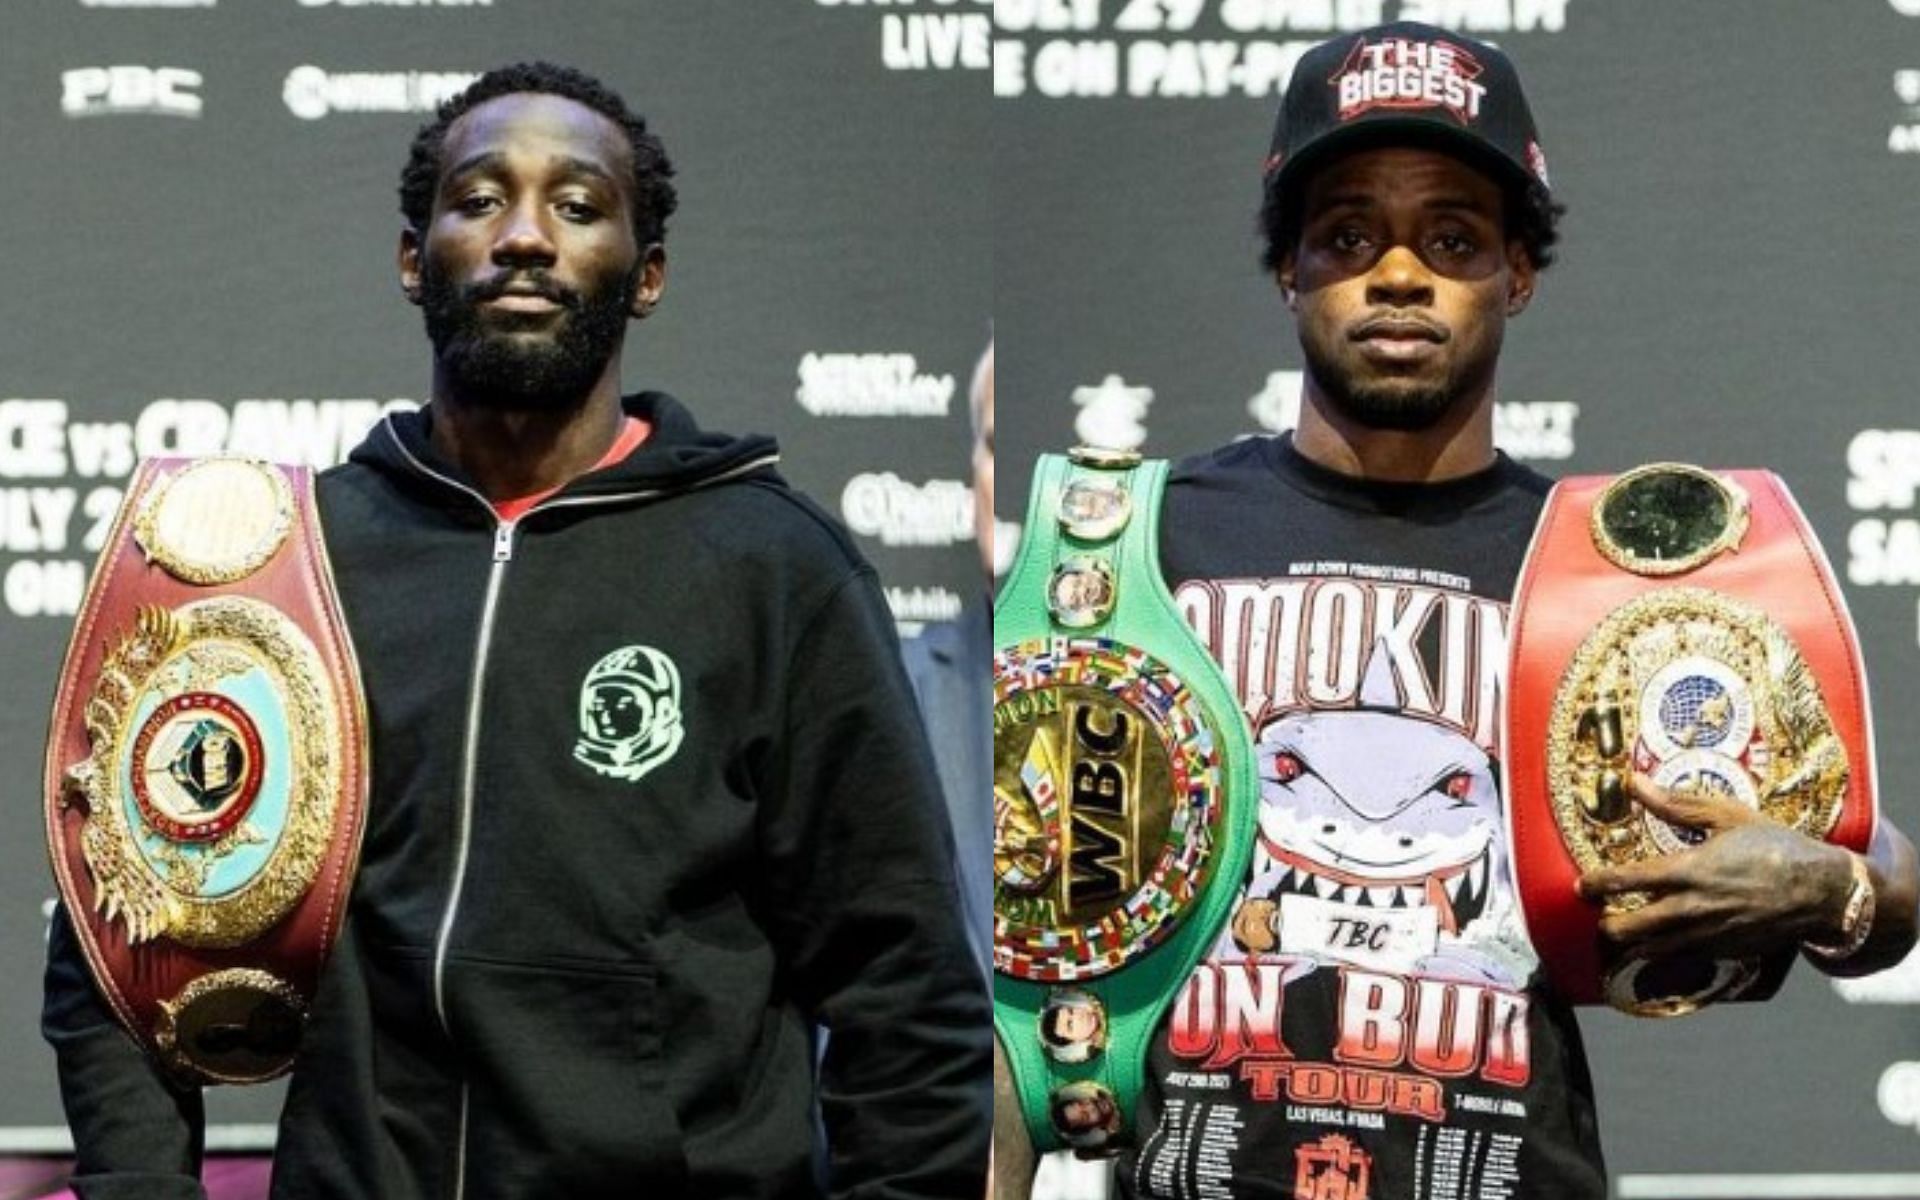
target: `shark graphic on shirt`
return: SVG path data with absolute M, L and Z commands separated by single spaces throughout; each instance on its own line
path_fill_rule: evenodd
M 1384 645 L 1374 646 L 1354 708 L 1295 711 L 1269 721 L 1258 731 L 1259 835 L 1250 881 L 1214 954 L 1216 960 L 1278 955 L 1312 965 L 1346 962 L 1430 976 L 1521 987 L 1534 965 L 1514 915 L 1497 762 L 1468 736 L 1443 722 L 1403 711 Z

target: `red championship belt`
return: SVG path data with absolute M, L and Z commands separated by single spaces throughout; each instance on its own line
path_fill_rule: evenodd
M 314 503 L 312 471 L 240 458 L 145 461 L 133 476 L 73 630 L 54 707 L 44 778 L 49 852 L 60 891 L 101 994 L 119 1020 L 171 1075 L 189 1083 L 251 1083 L 274 1077 L 290 1066 L 323 963 L 338 934 L 359 854 L 368 785 L 366 726 L 357 670 L 331 580 Z
M 1607 960 L 1597 934 L 1602 909 L 1576 895 L 1576 880 L 1587 869 L 1687 850 L 1703 835 L 1662 821 L 1633 802 L 1626 781 L 1637 771 L 1672 789 L 1702 789 L 1733 797 L 1807 835 L 1864 852 L 1876 823 L 1874 758 L 1867 690 L 1857 638 L 1833 572 L 1797 504 L 1777 477 L 1762 470 L 1711 471 L 1657 463 L 1617 477 L 1571 477 L 1553 488 L 1524 567 L 1513 610 L 1507 695 L 1507 789 L 1517 882 L 1529 930 L 1552 984 L 1572 1003 L 1605 1003 L 1642 1015 L 1678 1015 L 1714 1001 L 1757 997 L 1776 988 L 1790 961 Z M 1631 894 L 1617 902 L 1631 910 L 1647 900 Z

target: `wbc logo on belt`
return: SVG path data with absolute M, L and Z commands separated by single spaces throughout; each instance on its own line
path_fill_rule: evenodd
M 1011 646 L 995 656 L 995 968 L 1018 978 L 1047 982 L 1091 979 L 1115 969 L 1160 942 L 1200 886 L 1222 805 L 1217 748 L 1191 694 L 1174 673 L 1137 649 L 1098 638 L 1057 638 Z
M 1121 900 L 1144 877 L 1145 834 L 1165 829 L 1170 804 L 1163 791 L 1169 772 L 1164 748 L 1144 741 L 1145 723 L 1101 690 L 1089 688 L 1039 690 L 1011 706 L 1033 717 L 1028 745 L 1019 767 L 1020 792 L 996 790 L 996 815 L 1004 817 L 996 858 L 1007 890 L 1037 898 L 1034 906 L 1056 921 L 1103 910 Z

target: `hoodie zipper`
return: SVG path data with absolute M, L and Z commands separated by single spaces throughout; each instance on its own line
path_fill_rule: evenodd
M 429 468 L 410 453 L 389 423 L 388 431 L 397 449 L 416 471 L 474 498 L 495 520 L 491 565 L 479 623 L 464 726 L 456 828 L 455 861 L 447 899 L 435 939 L 432 974 L 434 1012 L 450 1046 L 455 1043 L 445 1003 L 445 959 L 464 884 L 471 839 L 471 825 L 481 703 L 497 602 L 506 567 L 511 559 L 515 522 L 499 520 L 490 503 L 478 492 Z M 470 1092 L 462 1069 L 452 1200 L 464 1200 Z
M 669 494 L 663 489 L 651 489 L 612 496 L 558 497 L 539 503 L 515 521 L 500 521 L 491 503 L 481 493 L 426 466 L 407 449 L 388 417 L 386 430 L 399 452 L 416 471 L 475 499 L 495 521 L 491 565 L 479 623 L 463 737 L 454 869 L 435 942 L 432 979 L 434 1010 L 450 1046 L 455 1042 L 445 1003 L 445 964 L 464 886 L 470 849 L 482 699 L 499 593 L 513 552 L 513 539 L 519 520 L 548 509 L 639 502 Z M 463 1070 L 453 1200 L 463 1200 L 470 1096 Z M 689 485 L 688 491 L 731 480 L 778 463 L 778 453 L 770 453 Z

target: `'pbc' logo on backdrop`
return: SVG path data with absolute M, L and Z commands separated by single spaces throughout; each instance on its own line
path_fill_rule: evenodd
M 140 113 L 196 118 L 202 114 L 203 100 L 197 92 L 204 80 L 199 72 L 180 68 L 117 65 L 104 67 L 80 67 L 61 72 L 62 112 L 69 117 Z
M 1464 50 L 1448 43 L 1411 41 L 1397 38 L 1370 44 L 1362 39 L 1329 82 L 1337 89 L 1339 118 L 1344 122 L 1376 109 L 1445 109 L 1465 126 L 1477 120 L 1487 88 L 1476 81 L 1482 71 L 1480 63 Z

